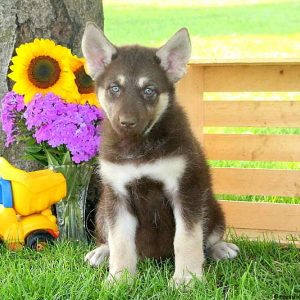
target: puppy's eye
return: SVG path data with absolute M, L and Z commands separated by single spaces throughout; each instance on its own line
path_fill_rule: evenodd
M 115 85 L 111 85 L 109 89 L 112 94 L 118 94 L 120 91 L 120 87 L 118 85 L 114 84 Z
M 156 95 L 156 91 L 152 88 L 150 87 L 148 87 L 144 89 L 144 94 L 147 96 L 152 96 Z

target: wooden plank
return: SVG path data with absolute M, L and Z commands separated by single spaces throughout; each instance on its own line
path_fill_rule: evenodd
M 189 117 L 189 121 L 194 134 L 197 139 L 202 142 L 203 140 L 203 126 L 204 122 L 203 91 L 203 68 L 199 67 L 195 68 L 190 67 L 192 68 L 188 68 L 188 72 L 186 76 L 177 83 L 176 89 L 177 95 L 180 103 L 183 107 Z
M 235 201 L 228 201 L 219 201 L 225 213 L 227 226 L 235 228 L 246 229 L 256 229 L 274 231 L 280 231 L 297 232 L 300 236 L 300 204 L 287 204 L 247 202 Z
M 274 241 L 283 244 L 293 244 L 300 248 L 300 223 L 299 219 L 300 213 L 300 205 L 290 204 L 262 203 L 221 200 L 220 203 L 225 215 L 228 229 L 227 234 L 230 239 L 232 232 L 239 237 L 243 236 L 250 240 L 257 240 Z
M 214 193 L 221 194 L 256 195 L 285 196 L 296 197 L 300 197 L 300 171 L 296 170 L 251 169 L 229 168 L 212 168 L 212 176 L 214 189 Z
M 204 119 L 204 126 L 229 127 L 300 127 L 300 101 L 204 101 L 204 108 L 205 112 Z
M 228 64 L 230 65 L 216 66 L 208 66 L 204 67 L 204 92 L 246 92 L 265 91 L 263 92 L 272 91 L 300 91 L 300 65 L 242 65 Z
M 215 160 L 234 160 L 257 161 L 286 161 L 291 162 L 296 161 L 300 162 L 300 135 L 267 135 L 245 134 L 204 134 L 204 148 L 208 159 Z

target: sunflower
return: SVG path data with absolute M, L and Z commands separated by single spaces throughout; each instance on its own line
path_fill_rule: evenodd
M 71 68 L 75 76 L 75 81 L 78 91 L 80 95 L 79 103 L 82 104 L 88 103 L 91 105 L 100 106 L 95 93 L 94 90 L 94 84 L 92 79 L 85 71 L 84 64 L 85 66 L 85 59 L 83 58 L 78 58 L 78 57 L 74 55 L 72 60 L 71 61 Z
M 56 45 L 53 41 L 46 39 L 36 39 L 30 43 L 23 44 L 18 48 L 16 50 L 17 55 L 12 58 L 12 64 L 10 68 L 13 71 L 7 76 L 16 82 L 13 87 L 14 91 L 19 94 L 24 95 L 24 102 L 26 103 L 30 102 L 33 96 L 37 93 L 47 94 L 50 91 L 68 102 L 71 99 L 78 99 L 79 95 L 75 83 L 75 77 L 70 68 L 70 60 L 72 57 L 71 51 L 63 46 Z

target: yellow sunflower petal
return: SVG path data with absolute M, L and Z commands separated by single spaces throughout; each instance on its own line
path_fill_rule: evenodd
M 23 59 L 23 58 L 19 56 L 15 56 L 11 59 L 14 65 L 17 66 L 20 64 L 23 65 L 25 65 L 25 63 L 27 60 L 28 59 Z
M 31 101 L 35 93 L 29 93 L 27 92 L 24 96 L 24 103 L 27 104 Z
M 14 72 L 10 73 L 6 76 L 9 78 L 13 80 L 14 81 L 16 81 L 18 77 L 16 73 Z
M 30 50 L 27 46 L 28 45 L 24 44 L 22 45 L 18 48 L 16 49 L 16 53 L 18 57 L 26 57 L 26 55 L 30 54 L 29 51 L 30 53 L 29 49 Z
M 95 93 L 89 93 L 91 94 L 86 94 L 87 96 L 87 98 L 86 98 L 89 104 L 92 105 L 96 105 L 94 106 L 100 107 L 100 104 L 97 97 Z
M 71 60 L 71 68 L 73 72 L 74 72 L 79 69 L 83 64 L 84 66 L 85 60 L 84 58 L 79 58 L 76 56 L 74 54 Z

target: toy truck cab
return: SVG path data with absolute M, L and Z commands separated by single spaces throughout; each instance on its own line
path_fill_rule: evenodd
M 50 206 L 62 199 L 66 194 L 66 181 L 62 174 L 47 170 L 28 172 L 18 169 L 9 164 L 4 158 L 0 158 L 0 239 L 6 243 L 11 249 L 20 247 L 25 244 L 30 247 L 40 250 L 46 242 L 53 241 L 59 234 L 55 216 L 51 213 Z

